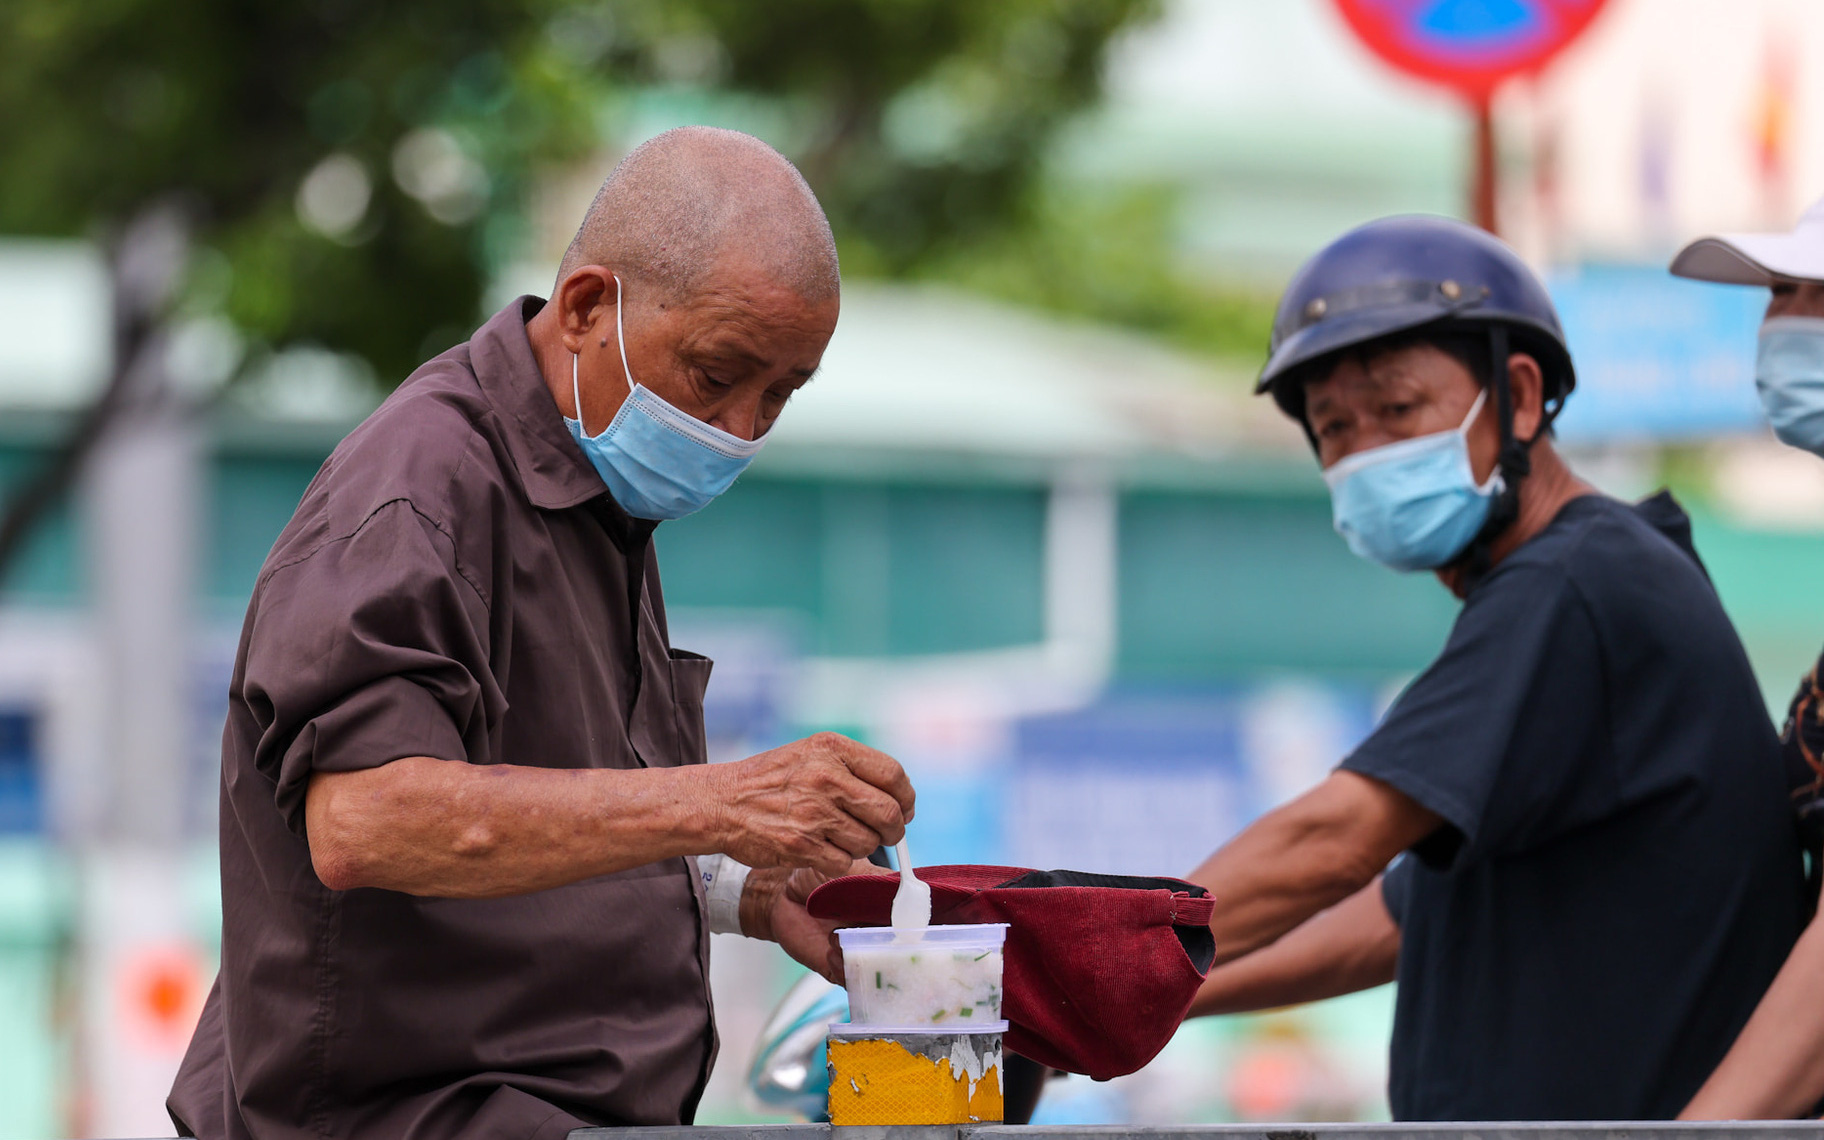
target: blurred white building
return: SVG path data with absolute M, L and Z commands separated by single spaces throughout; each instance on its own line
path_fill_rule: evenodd
M 1468 117 L 1453 95 L 1394 71 L 1353 38 L 1329 0 L 1174 0 L 1161 23 L 1131 33 L 1112 55 L 1109 102 L 1070 138 L 1063 155 L 1067 171 L 1091 181 L 1164 182 L 1185 190 L 1181 225 L 1187 258 L 1214 275 L 1261 277 L 1271 284 L 1336 232 L 1379 215 L 1408 211 L 1462 213 L 1466 207 L 1471 131 Z M 1610 0 L 1589 30 L 1534 82 L 1511 82 L 1498 99 L 1503 231 L 1538 263 L 1663 258 L 1681 241 L 1708 231 L 1789 225 L 1802 207 L 1824 193 L 1824 6 L 1805 0 Z

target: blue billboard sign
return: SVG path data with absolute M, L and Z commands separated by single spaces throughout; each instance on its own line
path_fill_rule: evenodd
M 1720 434 L 1763 430 L 1764 420 L 1753 381 L 1756 334 L 1768 296 L 1762 289 L 1700 283 L 1672 277 L 1660 266 L 1588 265 L 1547 278 L 1577 369 L 1578 384 L 1557 424 L 1560 437 L 1570 443 L 1691 439 Z

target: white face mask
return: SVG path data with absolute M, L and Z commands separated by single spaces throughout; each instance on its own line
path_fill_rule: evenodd
M 1767 417 L 1777 437 L 1786 444 L 1824 457 L 1824 318 L 1805 316 L 1777 316 L 1764 321 L 1758 337 L 1756 383 Z
M 581 417 L 578 357 L 573 354 L 573 398 L 579 418 L 565 418 L 565 423 L 618 504 L 632 517 L 653 520 L 675 519 L 697 511 L 728 489 L 760 450 L 766 437 L 747 441 L 698 420 L 634 381 L 627 363 L 621 317 L 621 283 L 617 275 L 616 318 L 621 357 L 629 391 L 614 419 L 598 436 L 587 436 Z
M 1450 563 L 1462 553 L 1488 520 L 1494 496 L 1504 485 L 1498 469 L 1482 485 L 1475 482 L 1466 437 L 1488 398 L 1484 389 L 1459 427 L 1365 450 L 1343 458 L 1322 472 L 1332 494 L 1334 526 L 1357 555 L 1401 571 L 1433 569 Z

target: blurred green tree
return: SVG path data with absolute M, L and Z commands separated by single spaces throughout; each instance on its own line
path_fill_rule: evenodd
M 1144 330 L 1195 352 L 1224 358 L 1250 369 L 1264 363 L 1276 298 L 1270 293 L 1213 281 L 1187 269 L 1177 254 L 1180 188 L 1169 186 L 1098 187 L 1047 181 L 1034 188 L 1018 218 L 969 246 L 935 253 L 916 266 L 916 276 L 948 282 L 1031 307 Z
M 590 76 L 570 71 L 544 31 L 555 5 L 545 0 L 468 0 L 443 4 L 324 0 L 260 3 L 243 0 L 10 0 L 0 11 L 0 145 L 0 232 L 108 237 L 153 202 L 175 203 L 186 213 L 201 252 L 192 271 L 191 300 L 222 308 L 248 335 L 273 346 L 307 340 L 364 356 L 381 375 L 399 379 L 417 363 L 428 332 L 472 321 L 486 272 L 486 247 L 496 206 L 516 202 L 535 163 L 577 153 L 593 143 Z
M 773 140 L 801 163 L 829 210 L 851 266 L 866 273 L 909 274 L 1013 223 L 1025 207 L 1054 129 L 1097 96 L 1104 48 L 1118 30 L 1154 13 L 1158 0 L 614 0 L 416 0 L 95 0 L 11 0 L 0 8 L 0 184 L 0 233 L 106 235 L 154 200 L 179 201 L 188 212 L 201 253 L 191 275 L 191 302 L 218 306 L 260 345 L 312 342 L 361 355 L 391 382 L 472 328 L 487 277 L 520 241 L 527 192 L 543 168 L 603 147 L 602 96 L 619 87 L 682 85 L 753 93 L 785 106 L 794 138 Z
M 271 350 L 305 342 L 361 356 L 389 386 L 473 328 L 489 276 L 524 244 L 529 191 L 550 168 L 617 143 L 608 109 L 614 90 L 667 87 L 746 93 L 780 109 L 790 137 L 771 140 L 799 161 L 830 213 L 850 271 L 906 276 L 949 263 L 998 230 L 1032 224 L 1033 189 L 1055 129 L 1098 96 L 1104 51 L 1116 31 L 1155 14 L 1159 0 L 425 0 L 6 0 L 0 21 L 0 233 L 92 236 L 111 244 L 153 213 L 182 216 L 194 250 L 178 304 L 228 317 L 251 346 L 243 371 Z M 79 469 L 84 449 L 99 435 L 158 314 L 116 319 L 117 377 L 68 445 L 0 516 L 0 566 Z
M 741 0 L 650 0 L 596 10 L 622 13 L 626 52 L 655 79 L 675 77 L 773 97 L 792 111 L 795 138 L 779 141 L 805 172 L 830 214 L 849 267 L 871 275 L 904 275 L 1011 225 L 1028 206 L 1054 133 L 1069 117 L 1098 99 L 1106 48 L 1116 32 L 1156 16 L 1159 0 L 813 0 L 766 4 Z

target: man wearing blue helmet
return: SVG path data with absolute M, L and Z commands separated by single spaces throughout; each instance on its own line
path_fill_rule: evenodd
M 1378 727 L 1320 786 L 1251 826 L 1191 875 L 1220 899 L 1213 925 L 1222 967 L 1211 972 L 1194 1014 L 1280 1006 L 1399 980 L 1388 1092 L 1397 1119 L 1668 1119 L 1682 1108 L 1745 1022 L 1801 928 L 1805 900 L 1776 739 L 1746 657 L 1691 545 L 1688 519 L 1667 494 L 1633 507 L 1596 493 L 1555 452 L 1549 427 L 1576 379 L 1549 296 L 1524 264 L 1490 234 L 1444 218 L 1383 219 L 1346 234 L 1305 264 L 1282 298 L 1260 387 L 1306 430 L 1331 489 L 1336 527 L 1357 554 L 1401 571 L 1431 570 L 1464 604 L 1440 657 L 1401 694 Z

